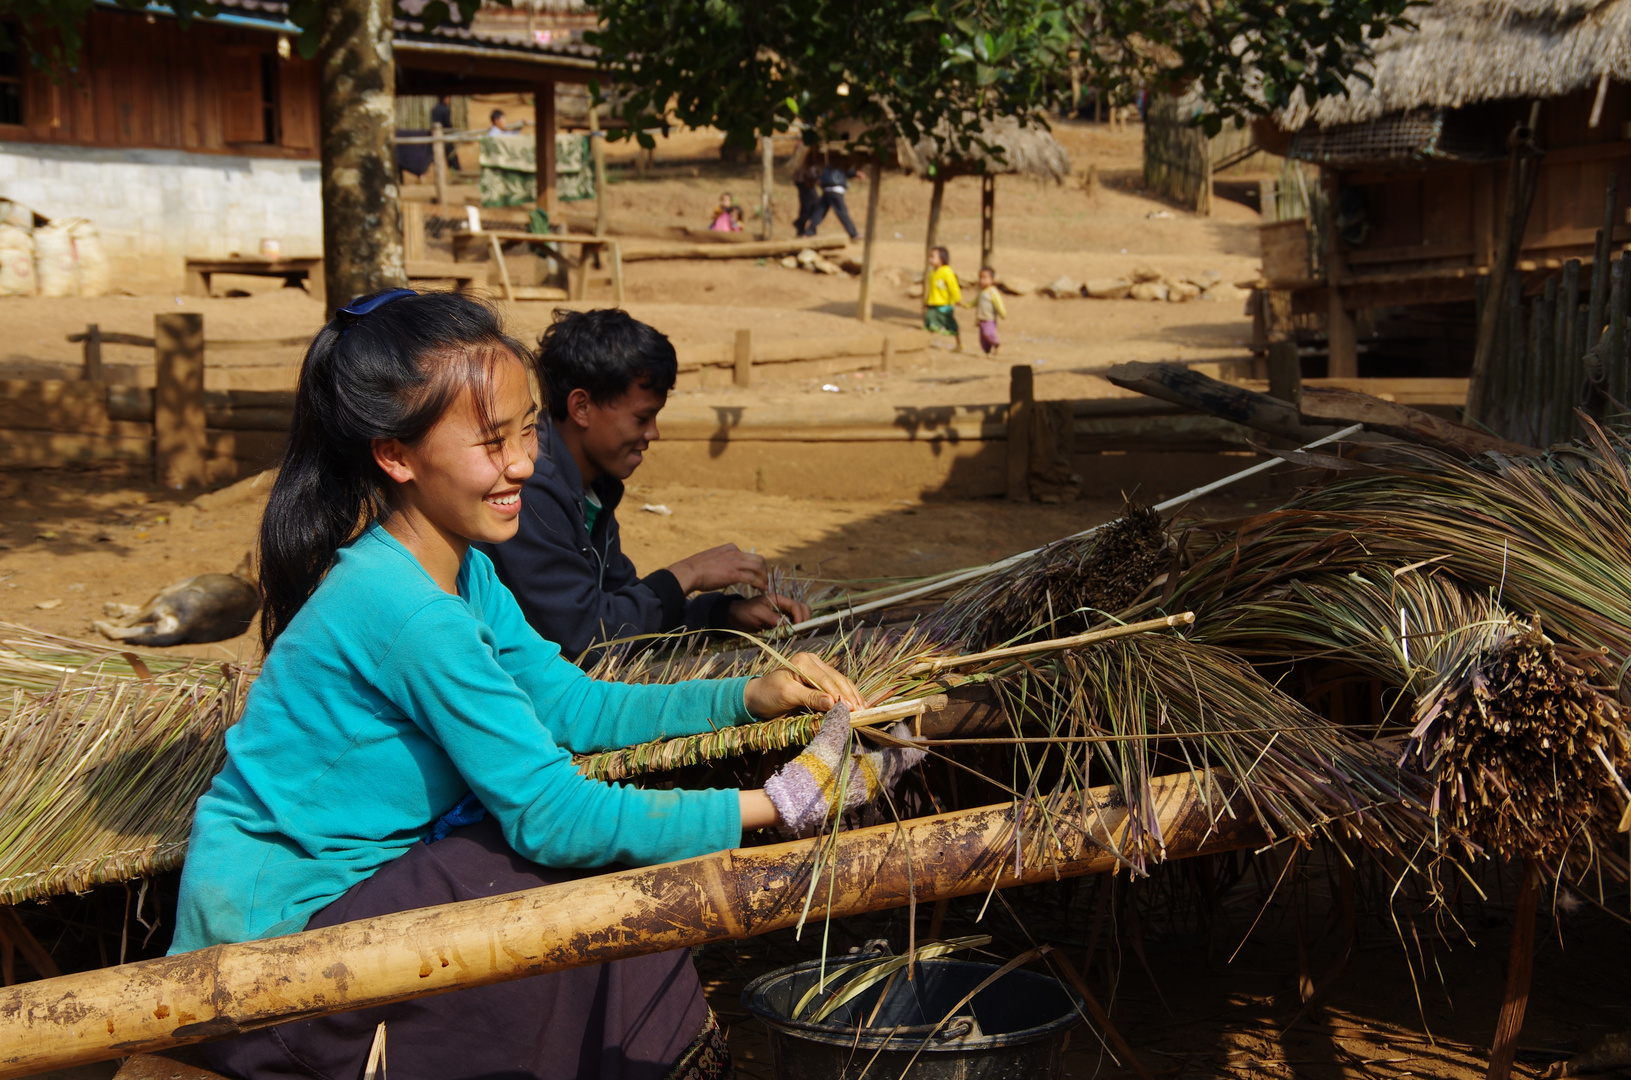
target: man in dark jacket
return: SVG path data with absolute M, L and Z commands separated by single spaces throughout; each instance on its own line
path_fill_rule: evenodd
M 727 543 L 641 577 L 621 549 L 616 512 L 625 484 L 658 434 L 656 418 L 677 378 L 677 358 L 668 338 L 619 309 L 560 313 L 540 340 L 538 371 L 550 419 L 541 434 L 535 472 L 524 484 L 518 535 L 501 545 L 477 545 L 493 559 L 498 575 L 515 596 L 531 626 L 574 659 L 595 645 L 631 635 L 661 633 L 683 628 L 756 631 L 809 618 L 809 607 L 780 595 L 732 596 L 715 591 L 740 583 L 763 589 L 767 586 L 765 559 Z

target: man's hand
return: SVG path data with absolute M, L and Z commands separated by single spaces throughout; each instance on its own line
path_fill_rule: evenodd
M 800 623 L 810 618 L 810 610 L 808 606 L 795 600 L 774 594 L 766 594 L 752 598 L 736 598 L 732 601 L 727 616 L 727 623 L 731 628 L 746 632 L 756 632 L 776 627 L 785 619 L 792 623 Z
M 719 590 L 741 582 L 762 590 L 768 587 L 766 561 L 762 556 L 743 551 L 734 544 L 725 544 L 695 554 L 668 567 L 683 591 L 688 595 L 694 592 Z
M 774 718 L 797 711 L 824 713 L 843 700 L 852 710 L 864 707 L 864 702 L 853 683 L 813 653 L 801 652 L 790 657 L 791 668 L 781 668 L 767 675 L 754 678 L 747 683 L 744 693 L 744 703 L 751 714 L 762 719 Z

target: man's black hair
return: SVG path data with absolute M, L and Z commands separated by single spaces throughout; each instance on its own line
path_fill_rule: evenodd
M 568 395 L 575 389 L 584 389 L 596 405 L 610 405 L 637 385 L 666 395 L 677 382 L 677 355 L 667 336 L 618 309 L 598 309 L 583 312 L 556 310 L 553 323 L 540 338 L 537 368 L 550 415 L 557 420 L 566 419 Z
M 503 109 L 494 109 L 490 114 L 490 124 L 497 124 L 500 119 L 505 115 Z

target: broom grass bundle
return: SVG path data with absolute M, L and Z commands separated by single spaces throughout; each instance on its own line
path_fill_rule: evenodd
M 1631 759 L 1631 737 L 1616 703 L 1536 627 L 1515 622 L 1488 630 L 1484 647 L 1469 651 L 1417 704 L 1417 720 L 1404 756 L 1436 784 L 1432 809 L 1489 852 L 1511 859 L 1534 857 L 1564 877 L 1578 879 L 1594 867 L 1624 881 L 1627 867 L 1622 846 L 1613 839 L 1621 812 L 1619 769 Z
M 1131 606 L 1171 560 L 1170 539 L 1158 512 L 1129 503 L 1120 517 L 1089 534 L 1047 546 L 1002 573 L 970 583 L 949 598 L 935 622 L 947 636 L 975 648 L 1039 638 L 1054 638 L 1082 632 Z

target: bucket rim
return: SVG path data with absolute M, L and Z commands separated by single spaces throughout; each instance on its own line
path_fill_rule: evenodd
M 819 966 L 823 961 L 816 959 L 777 969 L 755 978 L 744 987 L 741 998 L 744 1007 L 768 1027 L 791 1036 L 821 1043 L 871 1050 L 888 1049 L 917 1051 L 917 1044 L 935 1025 L 917 1025 L 896 1030 L 865 1033 L 827 1021 L 818 1024 L 788 1018 L 766 1008 L 756 1000 L 766 984 Z M 1053 1020 L 1027 1028 L 995 1035 L 983 1034 L 973 1044 L 960 1038 L 922 1045 L 922 1052 L 975 1052 L 1041 1041 L 1086 1020 L 1085 1004 L 1078 994 L 1058 980 L 1038 972 L 1017 969 L 1009 972 L 990 989 L 1011 978 L 1042 981 L 1052 984 L 1071 1004 L 1070 1010 Z M 998 970 L 999 965 L 946 957 L 918 960 L 918 966 L 982 968 L 988 973 Z M 889 1042 L 909 1041 L 907 1047 L 888 1047 Z

